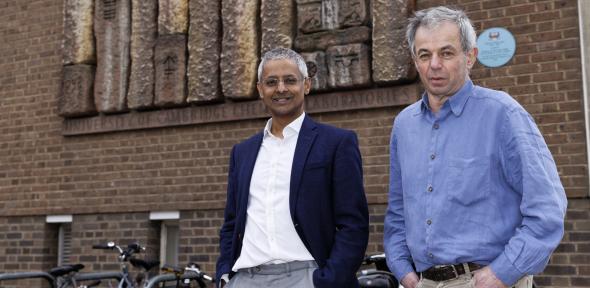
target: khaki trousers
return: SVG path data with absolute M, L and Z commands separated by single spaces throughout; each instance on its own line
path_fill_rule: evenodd
M 474 288 L 474 278 L 472 277 L 472 273 L 468 273 L 461 275 L 455 279 L 444 281 L 440 281 L 438 282 L 423 278 L 420 280 L 416 288 Z M 512 288 L 532 288 L 533 276 L 525 276 L 512 286 Z

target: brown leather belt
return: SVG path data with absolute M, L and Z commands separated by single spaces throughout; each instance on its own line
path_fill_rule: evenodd
M 435 266 L 428 269 L 422 272 L 421 273 L 422 277 L 434 281 L 445 281 L 454 279 L 466 273 L 465 269 L 463 264 L 456 264 L 454 265 L 447 265 Z M 485 266 L 470 262 L 467 263 L 469 270 L 468 272 L 477 270 Z

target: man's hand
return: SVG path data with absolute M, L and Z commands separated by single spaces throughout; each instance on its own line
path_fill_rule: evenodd
M 418 276 L 415 272 L 410 272 L 412 273 L 408 273 L 406 276 L 405 275 L 401 281 L 401 283 L 404 287 L 405 288 L 415 288 L 417 285 L 419 281 L 419 277 Z
M 474 272 L 474 284 L 475 288 L 508 288 L 500 279 L 499 280 L 489 266 L 483 268 Z

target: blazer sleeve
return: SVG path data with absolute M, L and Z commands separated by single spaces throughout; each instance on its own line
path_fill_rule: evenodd
M 222 275 L 230 273 L 233 262 L 232 256 L 233 244 L 233 239 L 236 220 L 236 178 L 235 168 L 236 162 L 236 147 L 234 146 L 231 153 L 229 166 L 227 190 L 227 200 L 224 215 L 224 222 L 220 230 L 220 255 L 217 262 L 216 269 L 216 282 L 218 286 Z
M 368 206 L 363 187 L 363 181 L 362 162 L 356 135 L 351 131 L 345 135 L 337 146 L 334 159 L 332 178 L 333 208 L 336 230 L 331 251 L 325 266 L 314 272 L 314 284 L 318 287 L 357 287 L 356 273 L 362 262 L 368 242 L 369 226 Z

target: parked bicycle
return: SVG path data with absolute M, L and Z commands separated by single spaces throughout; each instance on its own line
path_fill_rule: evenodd
M 84 268 L 84 264 L 72 264 L 70 265 L 65 265 L 52 268 L 49 272 L 55 279 L 55 286 L 58 288 L 88 288 L 98 286 L 101 281 L 97 280 L 87 284 L 78 285 L 75 276 L 78 272 Z
M 186 267 L 182 268 L 177 267 L 169 265 L 164 265 L 161 269 L 169 274 L 158 275 L 152 278 L 147 285 L 146 288 L 151 288 L 158 287 L 158 284 L 162 283 L 171 282 L 175 282 L 175 286 L 163 286 L 167 287 L 183 288 L 196 287 L 190 283 L 195 283 L 200 288 L 206 288 L 207 286 L 206 282 L 214 283 L 213 278 L 201 271 L 199 265 L 191 262 Z
M 121 277 L 116 288 L 133 288 L 144 287 L 147 285 L 149 276 L 148 274 L 151 269 L 159 265 L 159 261 L 145 261 L 141 259 L 132 257 L 133 255 L 145 251 L 146 248 L 137 243 L 128 244 L 125 249 L 122 248 L 114 242 L 109 242 L 106 244 L 93 245 L 93 249 L 115 250 L 119 253 L 118 259 L 120 264 L 121 270 L 120 275 Z M 129 271 L 128 263 L 144 271 L 135 278 L 134 279 Z
M 391 273 L 386 263 L 386 258 L 385 254 L 378 254 L 365 257 L 363 261 L 363 265 L 371 265 L 375 268 L 365 269 L 361 270 L 358 277 L 358 280 L 361 288 L 398 288 L 399 284 L 393 273 Z

